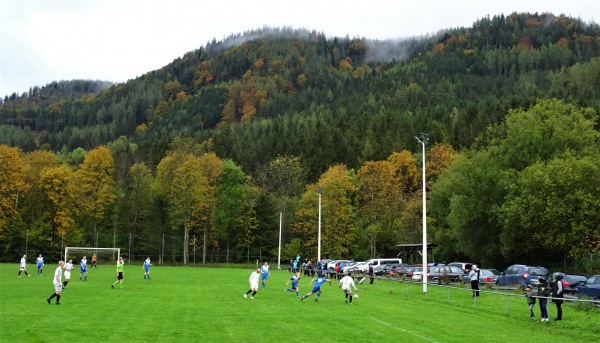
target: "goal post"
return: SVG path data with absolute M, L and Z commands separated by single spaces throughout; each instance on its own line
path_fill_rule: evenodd
M 106 248 L 84 247 L 65 247 L 64 259 L 65 263 L 70 258 L 74 259 L 78 259 L 85 255 L 87 257 L 88 263 L 91 263 L 91 258 L 93 254 L 97 254 L 99 260 L 98 262 L 106 261 L 110 260 L 112 262 L 116 261 L 121 255 L 120 252 L 120 248 Z M 107 260 L 106 256 L 112 256 Z M 102 255 L 105 258 L 101 258 Z M 77 263 L 80 261 L 74 261 Z

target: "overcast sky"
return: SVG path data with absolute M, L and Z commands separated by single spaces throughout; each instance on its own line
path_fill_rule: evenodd
M 214 38 L 221 40 L 229 35 L 265 26 L 303 28 L 325 33 L 327 37 L 339 36 L 362 37 L 374 39 L 403 38 L 434 33 L 442 29 L 471 25 L 475 21 L 487 15 L 508 14 L 515 12 L 548 12 L 581 18 L 585 22 L 600 23 L 600 0 L 503 0 L 405 1 L 383 0 L 355 1 L 304 0 L 300 1 L 250 0 L 221 0 L 213 1 L 191 0 L 134 0 L 0 0 L 0 97 L 15 92 L 19 94 L 36 85 L 42 86 L 53 81 L 77 79 L 87 79 L 123 82 L 164 66 L 185 53 L 201 47 Z

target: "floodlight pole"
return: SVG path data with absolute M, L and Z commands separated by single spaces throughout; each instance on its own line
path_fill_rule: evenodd
M 27 228 L 26 233 L 26 248 L 25 255 L 29 254 L 28 253 L 28 235 L 29 231 Z
M 422 203 L 423 201 L 422 208 L 423 236 L 423 255 L 422 253 L 423 261 L 422 279 L 423 285 L 423 292 L 426 293 L 427 291 L 427 274 L 428 270 L 427 259 L 427 236 L 426 213 L 426 162 L 425 147 L 428 142 L 428 138 L 426 133 L 422 132 L 419 137 L 415 137 L 422 146 L 422 190 L 423 196 Z
M 318 252 L 317 261 L 321 261 L 321 214 L 322 194 L 322 188 L 320 187 L 319 186 L 316 190 L 318 194 L 318 245 Z
M 278 263 L 277 268 L 278 270 L 281 269 L 280 266 L 281 255 L 282 235 L 282 226 L 283 218 L 284 206 L 281 206 L 280 209 L 280 216 L 279 235 L 279 240 L 278 259 Z

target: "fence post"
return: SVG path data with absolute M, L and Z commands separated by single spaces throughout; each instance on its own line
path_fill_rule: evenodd
M 450 302 L 450 287 L 447 287 L 448 293 L 448 305 Z
M 507 297 L 506 308 L 506 316 L 509 316 L 509 294 L 507 294 L 506 297 Z

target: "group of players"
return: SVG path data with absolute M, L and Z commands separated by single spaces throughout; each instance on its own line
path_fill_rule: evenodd
M 249 278 L 250 289 L 243 295 L 246 299 L 251 292 L 250 298 L 253 299 L 258 291 L 258 285 L 259 279 L 262 279 L 262 289 L 265 290 L 269 274 L 269 267 L 268 262 L 264 262 L 263 266 L 257 267 L 255 271 L 252 272 Z M 301 297 L 300 302 L 316 293 L 315 301 L 318 302 L 322 292 L 321 286 L 328 281 L 331 286 L 331 280 L 326 277 L 324 273 L 310 280 L 309 286 L 314 285 L 311 291 Z M 359 296 L 357 294 L 353 296 L 352 287 L 354 288 L 355 292 L 359 292 L 350 273 L 348 273 L 339 281 L 339 286 L 345 294 L 346 302 L 352 304 L 352 299 Z M 299 291 L 300 271 L 295 271 L 293 276 L 286 282 L 286 286 L 288 286 L 291 280 L 291 288 L 285 288 L 284 291 L 295 292 L 297 298 L 299 295 Z
M 60 305 L 60 299 L 62 290 L 65 289 L 71 278 L 71 272 L 74 268 L 71 258 L 66 263 L 61 260 L 55 270 L 53 280 L 54 291 L 51 296 L 46 299 L 49 305 L 55 297 L 56 299 L 55 304 Z M 124 264 L 124 260 L 122 256 L 119 256 L 116 267 L 117 280 L 111 285 L 112 289 L 118 283 L 121 289 L 122 287 L 124 272 L 123 268 Z M 80 262 L 80 281 L 87 281 L 88 271 L 88 264 L 86 256 L 83 256 Z M 150 279 L 150 268 L 152 265 L 149 257 L 143 262 L 144 275 L 144 279 Z M 20 262 L 18 277 L 20 277 L 23 271 L 28 278 L 27 268 L 26 255 L 23 255 Z M 40 254 L 37 259 L 37 264 L 38 276 L 42 276 L 44 264 L 43 256 Z M 92 256 L 90 268 L 97 267 L 97 255 L 95 254 Z M 62 281 L 63 271 L 64 270 L 65 282 Z

